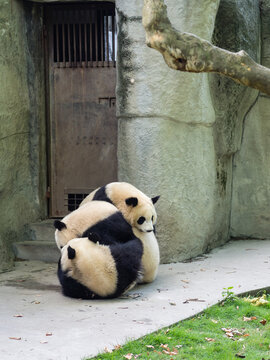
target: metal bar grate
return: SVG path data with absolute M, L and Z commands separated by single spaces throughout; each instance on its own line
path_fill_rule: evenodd
M 67 212 L 70 212 L 76 210 L 79 206 L 83 199 L 87 197 L 89 193 L 93 191 L 95 189 L 65 189 L 64 194 L 64 206 Z
M 115 67 L 116 57 L 116 35 L 117 37 L 114 5 L 109 3 L 93 3 L 84 7 L 81 5 L 61 5 L 53 7 L 51 19 L 53 27 L 53 57 L 54 67 Z

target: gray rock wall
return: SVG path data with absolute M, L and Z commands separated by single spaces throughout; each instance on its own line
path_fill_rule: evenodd
M 216 156 L 214 126 L 216 119 L 209 86 L 208 76 L 204 74 L 186 74 L 174 71 L 168 68 L 159 53 L 145 46 L 145 34 L 141 23 L 142 1 L 133 1 L 133 7 L 125 1 L 117 0 L 116 5 L 119 16 L 119 25 L 120 47 L 118 55 L 119 66 L 117 95 L 118 99 L 119 135 L 119 178 L 133 183 L 150 195 L 162 195 L 157 205 L 159 217 L 158 226 L 158 238 L 161 250 L 161 262 L 176 261 L 194 256 L 218 244 L 225 242 L 228 237 L 231 190 L 231 161 L 225 160 L 221 163 Z M 214 28 L 216 14 L 219 1 L 180 1 L 166 0 L 170 19 L 175 27 L 199 35 L 211 41 Z
M 40 10 L 29 3 L 24 7 L 22 1 L 13 1 L 0 0 L 0 21 L 1 25 L 0 34 L 0 155 L 0 261 L 0 271 L 9 269 L 12 264 L 13 256 L 11 250 L 11 242 L 24 238 L 24 228 L 25 224 L 43 216 L 46 208 L 45 191 L 45 148 L 44 93 L 40 90 L 44 86 L 41 52 L 42 43 L 40 38 L 33 40 L 33 35 L 40 25 L 33 20 L 42 18 L 34 12 Z M 27 18 L 29 27 L 25 26 Z
M 245 118 L 240 147 L 234 159 L 233 197 L 232 202 L 231 229 L 231 235 L 235 237 L 244 237 L 269 238 L 270 230 L 270 127 L 270 97 L 261 93 L 255 100 Z M 270 68 L 270 0 L 265 0 L 261 2 L 262 36 L 262 64 Z
M 117 0 L 116 5 L 118 10 L 120 45 L 118 56 L 118 86 L 117 90 L 119 127 L 119 178 L 133 183 L 150 195 L 162 195 L 157 207 L 159 215 L 158 230 L 158 238 L 161 250 L 161 260 L 165 262 L 182 260 L 196 255 L 225 242 L 229 238 L 231 215 L 233 156 L 240 148 L 244 121 L 257 96 L 258 92 L 237 84 L 231 80 L 218 75 L 188 74 L 173 71 L 167 67 L 159 53 L 144 46 L 145 36 L 141 23 L 142 1 L 135 1 L 131 4 L 125 1 Z M 186 1 L 166 0 L 169 17 L 175 28 L 198 35 L 232 51 L 245 50 L 256 60 L 259 56 L 260 32 L 260 16 L 258 2 L 254 0 L 240 0 L 202 1 Z

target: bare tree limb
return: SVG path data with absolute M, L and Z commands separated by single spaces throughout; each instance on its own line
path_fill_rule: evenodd
M 163 0 L 144 0 L 143 17 L 143 23 L 146 33 L 146 42 L 148 46 L 159 51 L 163 56 L 165 61 L 170 68 L 177 70 L 189 72 L 212 72 L 222 74 L 241 84 L 254 88 L 270 95 L 270 69 L 263 66 L 255 62 L 246 52 L 242 50 L 236 53 L 231 52 L 215 46 L 209 42 L 192 34 L 184 32 L 179 32 L 173 28 L 167 15 L 167 8 Z

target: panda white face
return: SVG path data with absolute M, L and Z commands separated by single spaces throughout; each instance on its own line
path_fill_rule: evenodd
M 158 197 L 151 199 L 144 200 L 146 199 L 138 199 L 137 197 L 133 197 L 125 199 L 125 202 L 127 206 L 127 210 L 124 215 L 128 221 L 132 225 L 130 226 L 137 228 L 141 232 L 145 233 L 154 231 L 154 225 L 156 224 L 157 218 L 156 209 L 155 211 L 154 203 L 158 200 L 159 196 Z
M 154 225 L 153 220 L 154 222 L 154 216 L 152 215 L 150 219 L 143 216 L 141 216 L 138 218 L 136 227 L 142 232 L 150 232 L 154 230 Z
M 154 231 L 154 226 L 156 223 L 157 217 L 156 212 L 154 206 L 148 206 L 138 206 L 138 209 L 134 208 L 134 213 L 135 217 L 134 220 L 134 225 L 139 231 L 144 232 L 150 232 Z

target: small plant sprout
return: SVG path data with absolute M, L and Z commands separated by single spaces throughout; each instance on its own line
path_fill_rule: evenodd
M 222 294 L 222 298 L 223 296 L 224 301 L 227 300 L 233 300 L 235 297 L 235 295 L 233 291 L 232 292 L 233 286 L 229 286 L 231 287 L 223 288 Z

